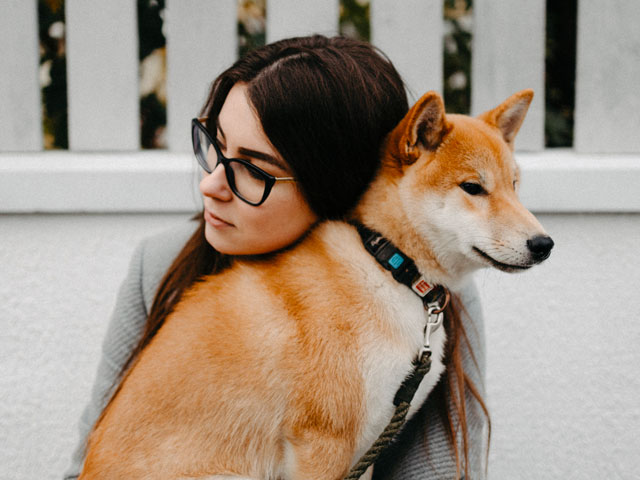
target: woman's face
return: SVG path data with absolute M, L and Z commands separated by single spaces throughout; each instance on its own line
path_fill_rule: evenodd
M 225 254 L 244 255 L 267 253 L 287 246 L 300 237 L 317 219 L 303 197 L 295 182 L 283 181 L 276 182 L 265 202 L 258 206 L 249 205 L 233 194 L 227 182 L 223 165 L 219 164 L 210 175 L 206 173 L 199 185 L 204 198 L 205 238 L 218 251 Z M 292 177 L 291 170 L 270 142 L 263 131 L 261 124 L 248 99 L 246 85 L 238 83 L 231 89 L 219 114 L 217 132 L 211 132 L 216 138 L 222 152 L 226 157 L 244 159 L 276 177 Z M 210 155 L 217 155 L 211 148 Z

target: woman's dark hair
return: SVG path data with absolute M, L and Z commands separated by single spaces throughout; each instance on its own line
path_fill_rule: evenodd
M 206 128 L 215 135 L 217 117 L 231 88 L 238 82 L 247 84 L 250 99 L 261 121 L 265 134 L 293 171 L 310 206 L 320 218 L 342 218 L 354 206 L 372 179 L 379 166 L 379 150 L 383 140 L 409 110 L 402 78 L 388 59 L 368 43 L 343 37 L 314 36 L 285 39 L 256 49 L 237 61 L 214 81 L 201 114 L 208 117 Z M 204 275 L 220 272 L 232 263 L 233 258 L 215 251 L 205 239 L 203 214 L 196 214 L 199 226 L 172 264 L 159 285 L 147 322 L 145 332 L 123 368 L 123 374 L 155 334 L 187 288 Z
M 340 219 L 354 206 L 376 172 L 378 152 L 381 140 L 402 118 L 408 109 L 404 85 L 393 65 L 369 44 L 344 37 L 329 38 L 317 35 L 282 40 L 250 52 L 218 77 L 214 83 L 201 115 L 208 116 L 207 129 L 215 135 L 217 117 L 231 88 L 237 83 L 247 83 L 249 98 L 269 140 L 291 168 L 310 207 L 321 218 Z
M 208 117 L 206 128 L 215 135 L 217 118 L 231 88 L 239 82 L 247 84 L 249 99 L 261 122 L 265 134 L 292 170 L 310 207 L 322 219 L 343 219 L 355 205 L 373 178 L 379 166 L 379 150 L 385 137 L 409 111 L 402 78 L 388 59 L 368 43 L 343 37 L 326 37 L 317 35 L 282 40 L 254 50 L 236 62 L 213 82 L 208 98 L 201 114 Z M 203 214 L 199 213 L 193 218 L 199 221 L 199 226 L 173 262 L 160 283 L 142 336 L 120 373 L 119 386 L 140 353 L 151 340 L 187 289 L 205 275 L 218 273 L 232 265 L 233 257 L 216 252 L 205 239 Z M 447 371 L 456 372 L 442 388 L 446 395 L 442 407 L 446 414 L 445 426 L 449 432 L 459 470 L 461 463 L 456 440 L 456 425 L 465 426 L 464 394 L 461 403 L 456 400 L 469 386 L 462 371 L 457 339 L 447 358 Z M 459 339 L 465 334 L 461 322 L 453 322 L 450 327 L 452 338 Z M 463 459 L 467 459 L 468 448 L 464 431 Z M 111 394 L 113 400 L 120 386 Z

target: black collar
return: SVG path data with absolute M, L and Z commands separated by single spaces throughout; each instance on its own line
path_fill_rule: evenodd
M 390 272 L 395 280 L 410 288 L 415 294 L 422 298 L 424 305 L 436 303 L 440 305 L 442 310 L 446 307 L 449 297 L 447 289 L 440 285 L 432 285 L 426 281 L 417 268 L 414 261 L 380 233 L 371 229 L 356 221 L 349 222 L 355 226 L 367 251 L 374 257 L 381 266 Z

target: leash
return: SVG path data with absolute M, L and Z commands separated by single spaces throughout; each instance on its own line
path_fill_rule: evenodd
M 401 251 L 381 234 L 357 222 L 351 222 L 356 228 L 366 249 L 378 262 L 384 268 L 390 272 L 395 280 L 407 286 L 422 299 L 424 307 L 427 313 L 427 320 L 424 331 L 423 345 L 413 363 L 413 370 L 404 380 L 394 397 L 395 410 L 391 420 L 382 433 L 369 449 L 349 472 L 343 480 L 358 480 L 379 457 L 390 444 L 395 436 L 404 424 L 413 399 L 425 375 L 430 371 L 432 351 L 430 345 L 430 337 L 442 324 L 445 309 L 450 301 L 450 295 L 446 287 L 431 285 L 423 278 L 412 259 Z

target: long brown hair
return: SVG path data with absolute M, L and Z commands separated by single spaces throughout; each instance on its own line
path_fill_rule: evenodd
M 434 392 L 434 403 L 446 428 L 450 443 L 454 446 L 454 452 L 457 478 L 464 470 L 464 477 L 469 478 L 469 460 L 470 440 L 468 436 L 467 410 L 467 399 L 471 398 L 475 400 L 487 419 L 487 431 L 485 464 L 488 457 L 488 450 L 491 432 L 491 424 L 488 409 L 479 390 L 463 367 L 463 350 L 468 351 L 476 369 L 480 372 L 480 367 L 474 355 L 473 350 L 466 332 L 463 315 L 469 320 L 470 326 L 476 328 L 462 303 L 456 295 L 452 295 L 451 300 L 445 311 L 444 325 L 447 332 L 447 341 L 444 360 L 445 372 Z M 460 454 L 457 443 L 459 437 L 462 448 L 462 455 Z
M 404 85 L 398 73 L 388 59 L 368 43 L 342 37 L 326 37 L 317 35 L 283 40 L 251 51 L 218 77 L 212 84 L 208 98 L 201 114 L 208 117 L 206 125 L 209 132 L 216 132 L 217 117 L 231 88 L 238 82 L 247 83 L 250 99 L 266 135 L 291 168 L 308 203 L 320 219 L 341 219 L 354 207 L 379 168 L 378 151 L 384 138 L 406 114 L 408 107 Z M 153 338 L 187 289 L 202 276 L 221 272 L 232 264 L 233 257 L 216 252 L 205 239 L 203 215 L 198 214 L 199 226 L 175 259 L 160 283 L 142 336 L 121 371 L 119 385 L 111 399 L 115 397 L 126 374 L 145 347 Z M 448 327 L 451 340 L 446 368 L 458 373 L 445 389 L 446 394 L 464 391 L 469 383 L 462 369 L 458 344 L 462 324 L 453 320 Z M 458 465 L 460 461 L 456 440 L 456 423 L 465 426 L 466 416 L 464 396 L 460 402 L 452 402 L 455 411 L 450 411 L 448 398 L 457 398 L 449 395 L 444 408 Z M 463 458 L 468 456 L 467 438 L 463 428 Z

